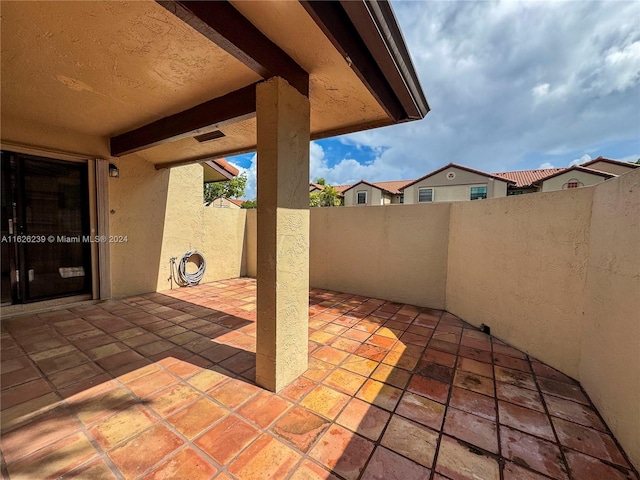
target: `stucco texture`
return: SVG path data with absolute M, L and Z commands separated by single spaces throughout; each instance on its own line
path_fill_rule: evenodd
M 435 308 L 444 308 L 447 262 L 448 225 L 450 204 L 433 205 L 413 205 L 375 206 L 364 208 L 311 208 L 310 261 L 310 284 L 315 287 L 324 288 Z
M 488 323 L 493 334 L 580 381 L 636 467 L 640 466 L 640 256 L 640 172 L 633 172 L 591 187 L 476 202 L 452 204 L 446 299 L 446 309 L 473 324 Z
M 640 467 L 640 223 L 640 169 L 595 187 L 591 220 L 591 235 L 584 300 L 584 315 L 579 372 L 580 381 L 635 465 Z
M 127 236 L 127 242 L 110 244 L 110 255 L 112 296 L 116 298 L 154 291 L 163 291 L 176 286 L 170 279 L 170 257 L 177 257 L 177 262 L 188 250 L 199 250 L 206 258 L 207 268 L 203 282 L 227 278 L 235 278 L 246 273 L 245 266 L 244 244 L 246 210 L 233 210 L 203 206 L 202 167 L 196 164 L 170 169 L 157 170 L 153 165 L 138 157 L 131 157 L 117 162 L 120 173 L 120 178 L 109 178 L 110 235 Z
M 573 377 L 578 377 L 582 304 L 588 254 L 589 224 L 592 191 L 588 189 L 578 189 L 570 191 L 453 204 L 451 214 L 446 309 L 473 324 L 485 323 L 491 327 L 492 334 L 545 361 Z

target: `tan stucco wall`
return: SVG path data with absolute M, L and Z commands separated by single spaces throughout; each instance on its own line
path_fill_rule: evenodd
M 543 182 L 541 190 L 543 192 L 557 191 L 558 190 L 566 189 L 566 183 L 572 179 L 576 179 L 584 185 L 580 186 L 593 186 L 606 180 L 605 177 L 575 170 L 559 175 Z
M 257 244 L 258 240 L 257 235 L 257 209 L 248 209 L 246 212 L 246 227 L 245 234 L 246 256 L 246 275 L 253 278 L 257 277 Z
M 484 323 L 490 325 L 493 334 L 580 381 L 636 467 L 640 466 L 640 313 L 640 194 L 640 172 L 633 172 L 586 189 L 575 189 L 477 202 L 453 203 L 451 210 L 446 309 L 473 324 Z
M 484 323 L 490 326 L 493 334 L 574 377 L 578 377 L 583 292 L 586 279 L 591 201 L 591 189 L 578 189 L 567 191 L 452 204 L 451 214 L 446 309 L 475 325 Z
M 127 236 L 127 243 L 114 243 L 110 245 L 111 287 L 112 297 L 118 297 L 155 291 L 159 284 L 160 264 L 165 228 L 165 219 L 171 172 L 167 170 L 157 171 L 153 165 L 136 156 L 125 161 L 115 161 L 120 171 L 120 178 L 108 178 L 109 202 L 109 234 Z M 168 273 L 168 259 L 166 269 Z
M 449 204 L 384 207 L 380 206 L 363 209 L 321 208 L 311 210 L 310 261 L 310 282 L 311 286 L 443 309 L 446 281 Z
M 127 235 L 127 243 L 114 243 L 110 245 L 110 256 L 112 296 L 116 298 L 155 291 L 161 291 L 171 288 L 169 259 L 176 256 L 178 260 L 189 250 L 200 250 L 207 262 L 207 268 L 203 282 L 241 276 L 246 272 L 244 265 L 244 244 L 245 210 L 204 208 L 202 196 L 202 167 L 198 164 L 157 171 L 153 165 L 138 157 L 133 156 L 123 160 L 112 160 L 120 170 L 120 178 L 109 178 L 110 235 Z
M 640 230 L 640 171 L 636 171 L 595 187 L 591 220 L 591 237 L 587 269 L 587 278 L 584 299 L 584 316 L 579 373 L 580 381 L 636 467 L 640 467 Z
M 601 171 L 610 173 L 616 175 L 620 175 L 636 170 L 640 170 L 640 168 L 631 166 L 627 166 L 609 163 L 600 161 L 589 165 L 588 168 Z

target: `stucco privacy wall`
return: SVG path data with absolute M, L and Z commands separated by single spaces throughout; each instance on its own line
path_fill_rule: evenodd
M 162 291 L 171 288 L 169 259 L 176 256 L 178 260 L 189 250 L 194 249 L 201 251 L 208 263 L 204 282 L 228 278 L 235 278 L 245 274 L 244 261 L 245 211 L 204 207 L 202 197 L 203 172 L 201 165 L 191 165 L 169 169 L 158 170 L 150 163 L 138 157 L 117 161 L 121 177 L 109 179 L 110 235 L 127 236 L 127 243 L 114 243 L 110 245 L 110 256 L 112 296 L 116 298 L 154 291 Z
M 489 325 L 493 334 L 575 378 L 579 372 L 580 340 L 583 294 L 586 280 L 592 188 L 574 190 L 452 204 L 450 226 L 446 305 L 448 311 L 475 325 L 482 323 Z
M 640 466 L 640 247 L 640 169 L 633 172 L 603 183 L 593 189 L 593 205 L 591 219 L 591 235 L 584 300 L 584 315 L 579 373 L 580 381 L 628 454 L 636 467 Z
M 450 204 L 376 206 L 361 209 L 353 208 L 312 208 L 310 232 L 310 286 L 435 308 L 444 308 L 447 264 L 447 252 L 449 212 Z
M 640 243 L 640 172 L 633 172 L 592 187 L 452 205 L 446 297 L 446 309 L 473 324 L 487 323 L 493 334 L 579 380 L 635 466 L 640 466 L 640 316 L 640 255 L 637 248 Z

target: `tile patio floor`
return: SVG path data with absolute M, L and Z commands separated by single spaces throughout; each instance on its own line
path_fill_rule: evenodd
M 88 479 L 328 479 L 494 479 L 511 480 L 574 479 L 639 479 L 577 382 L 472 327 L 448 313 L 335 292 L 312 290 L 310 298 L 310 369 L 277 396 L 253 384 L 255 361 L 255 280 L 237 279 L 159 294 L 152 294 L 2 321 L 2 474 L 11 479 L 77 478 Z

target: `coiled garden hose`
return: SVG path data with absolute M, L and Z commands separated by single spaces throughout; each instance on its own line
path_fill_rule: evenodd
M 179 286 L 193 286 L 198 284 L 204 276 L 206 268 L 206 261 L 203 255 L 198 250 L 190 250 L 184 254 L 177 266 L 176 265 L 176 257 L 171 257 L 171 276 Z M 200 259 L 193 263 L 198 263 L 198 268 L 196 272 L 192 273 L 188 273 L 186 270 L 186 265 L 193 257 L 197 257 Z

